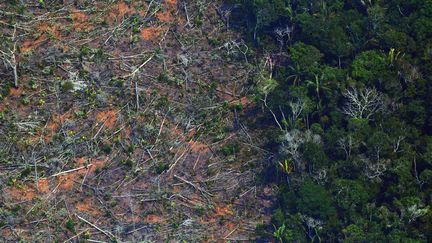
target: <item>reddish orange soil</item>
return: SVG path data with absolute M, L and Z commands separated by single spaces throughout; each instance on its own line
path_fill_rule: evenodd
M 177 0 L 166 0 L 165 2 L 170 6 L 174 8 L 175 8 L 177 4 Z
M 75 180 L 76 181 L 78 182 L 79 176 L 82 172 L 83 170 L 80 171 L 72 172 L 64 175 L 58 176 L 58 180 L 60 184 L 59 189 L 64 190 L 72 190 L 75 184 Z
M 100 211 L 99 207 L 95 201 L 90 198 L 86 198 L 86 199 L 78 201 L 75 206 L 76 209 L 81 212 L 85 212 L 91 215 L 96 217 L 101 215 L 101 211 Z
M 108 159 L 107 157 L 104 157 L 100 158 L 92 159 L 91 162 L 92 166 L 89 168 L 91 173 L 93 173 L 97 170 L 96 169 L 102 168 L 106 163 Z
M 71 14 L 73 25 L 74 30 L 79 31 L 90 31 L 93 27 L 90 23 L 89 25 L 89 20 L 88 16 L 84 13 L 80 11 L 74 10 Z
M 76 162 L 77 167 L 85 166 L 87 161 L 87 157 L 82 157 L 75 159 L 75 164 Z
M 163 11 L 165 12 L 160 12 L 156 13 L 156 17 L 157 17 L 159 21 L 166 23 L 171 22 L 173 22 L 175 19 L 171 12 L 172 11 Z
M 115 127 L 117 120 L 117 115 L 118 111 L 113 109 L 114 110 L 109 110 L 101 111 L 96 114 L 96 120 L 98 123 L 99 124 L 104 124 L 105 127 L 109 129 L 111 129 Z
M 16 98 L 17 97 L 18 97 L 22 94 L 23 90 L 23 88 L 11 88 L 9 92 L 9 95 Z
M 9 105 L 13 104 L 17 105 L 18 102 L 13 102 L 13 100 L 19 98 L 23 92 L 23 88 L 11 88 L 9 91 L 9 95 L 3 98 L 4 99 L 0 101 L 0 112 L 3 112 Z
M 63 125 L 66 120 L 66 119 L 70 119 L 72 116 L 71 112 L 66 112 L 66 113 L 59 115 L 57 114 L 53 115 L 52 120 L 49 122 L 48 123 L 46 127 L 45 134 L 44 138 L 45 142 L 51 142 L 53 137 L 56 133 L 59 128 Z M 36 139 L 39 138 L 40 134 L 37 137 L 36 135 Z
M 244 98 L 243 96 L 240 100 L 241 105 L 242 104 L 244 110 L 246 110 L 246 108 L 250 103 L 250 102 L 246 96 Z
M 141 217 L 140 217 L 136 215 L 133 216 L 129 215 L 125 215 L 124 218 L 126 222 L 137 223 L 138 223 L 142 221 Z
M 225 205 L 225 206 L 224 205 L 216 207 L 215 212 L 215 216 L 221 217 L 228 216 L 232 216 L 233 214 L 233 212 L 230 206 Z
M 39 193 L 48 193 L 50 191 L 49 186 L 49 179 L 47 178 L 40 178 L 38 181 L 38 187 Z
M 176 20 L 175 11 L 176 13 L 177 5 L 177 1 L 175 0 L 167 0 L 164 2 L 163 11 L 157 13 L 156 15 L 159 20 L 160 21 L 164 23 L 170 23 Z
M 141 30 L 141 36 L 144 40 L 148 41 L 153 40 L 157 38 L 162 35 L 163 30 L 162 32 L 162 27 L 158 27 L 150 26 L 151 27 L 146 27 Z
M 43 23 L 39 25 L 38 28 L 39 33 L 45 33 L 49 34 L 53 37 L 57 39 L 61 39 L 62 38 L 60 30 L 61 26 L 58 24 L 50 25 L 46 23 Z
M 28 40 L 24 41 L 20 48 L 21 51 L 24 52 L 28 52 L 36 48 L 40 45 L 47 40 L 47 38 L 45 34 L 41 34 L 36 40 Z
M 145 222 L 153 224 L 163 224 L 167 221 L 162 217 L 157 215 L 151 214 L 149 215 L 147 215 L 144 220 Z
M 129 6 L 128 4 L 123 1 L 119 1 L 119 2 L 111 7 L 111 11 L 108 14 L 106 18 L 107 22 L 111 24 L 113 24 L 116 22 L 121 22 L 124 17 L 131 14 L 135 13 L 135 12 L 134 8 Z
M 133 9 L 130 8 L 124 1 L 120 1 L 117 6 L 118 10 L 118 16 L 116 17 L 123 18 L 126 14 L 130 14 L 133 13 Z
M 29 186 L 25 185 L 19 188 L 15 186 L 9 187 L 7 190 L 8 194 L 15 200 L 20 201 L 26 201 L 33 200 L 36 195 L 37 195 L 34 189 Z
M 197 141 L 190 141 L 188 142 L 191 147 L 191 151 L 195 153 L 204 153 L 209 152 L 210 149 L 209 148 L 206 144 L 201 143 Z

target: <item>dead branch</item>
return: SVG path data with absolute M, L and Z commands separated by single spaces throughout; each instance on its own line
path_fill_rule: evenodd
M 7 62 L 12 69 L 14 77 L 14 84 L 15 88 L 18 88 L 18 74 L 17 67 L 18 65 L 16 57 L 17 46 L 16 31 L 17 28 L 15 23 L 14 28 L 13 35 L 12 37 L 13 47 L 12 49 L 8 48 L 8 52 L 10 53 L 3 52 L 5 51 L 0 50 L 0 58 Z
M 185 26 L 192 27 L 192 24 L 191 24 L 189 16 L 187 7 L 187 3 L 185 2 L 183 2 L 183 9 L 184 9 L 187 21 L 187 24 L 186 22 Z
M 149 62 L 150 62 L 155 55 L 156 54 L 153 54 L 146 60 L 137 68 L 131 73 L 130 74 L 123 77 L 123 78 L 127 78 L 131 77 L 134 78 L 137 72 Z
M 368 88 L 362 89 L 364 90 L 352 89 L 346 90 L 343 95 L 347 99 L 347 103 L 344 108 L 343 112 L 350 117 L 359 119 L 364 118 L 369 120 L 374 114 L 380 111 L 384 110 L 384 102 L 383 95 L 373 87 L 372 89 Z
M 239 229 L 240 226 L 239 226 L 234 229 L 223 238 L 225 240 L 232 235 L 235 231 Z
M 138 86 L 138 82 L 135 78 L 135 94 L 136 98 L 135 96 L 136 100 L 136 110 L 138 111 L 140 107 L 139 102 L 139 95 Z
M 171 174 L 173 170 L 182 157 L 192 149 L 190 148 L 186 149 L 184 151 L 175 161 L 169 168 L 167 172 L 168 173 L 170 173 Z
M 88 168 L 93 165 L 91 164 L 77 168 L 61 172 L 57 173 L 53 175 L 51 175 L 51 177 L 55 177 L 67 174 L 73 172 L 84 169 L 88 169 Z
M 175 175 L 174 176 L 174 177 L 182 181 L 191 186 L 197 190 L 203 193 L 204 194 L 206 194 L 210 196 L 212 196 L 214 195 L 210 193 L 200 187 L 189 181 L 179 176 Z
M 94 228 L 107 236 L 111 239 L 115 239 L 116 238 L 111 232 L 107 231 L 105 231 L 100 228 L 94 224 L 88 221 L 77 214 L 75 214 L 77 218 L 78 218 L 84 222 L 88 224 Z
M 265 107 L 269 110 L 275 121 L 281 131 L 285 131 L 284 130 L 278 120 L 275 114 L 267 104 L 267 94 L 266 94 L 264 99 L 262 99 L 263 102 Z

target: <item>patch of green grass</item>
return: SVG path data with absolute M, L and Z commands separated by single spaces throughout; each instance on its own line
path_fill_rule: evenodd
M 112 151 L 112 149 L 110 145 L 108 144 L 104 144 L 102 147 L 102 151 L 106 154 L 110 154 Z
M 61 88 L 63 92 L 68 92 L 73 90 L 74 89 L 74 85 L 71 81 L 67 81 L 63 83 Z
M 162 83 L 168 83 L 168 85 L 171 81 L 170 76 L 165 72 L 161 72 L 157 78 L 158 81 Z
M 66 221 L 65 225 L 66 229 L 72 232 L 75 232 L 75 223 L 72 219 L 68 219 L 70 220 Z
M 24 178 L 28 176 L 31 172 L 32 171 L 31 168 L 28 167 L 26 168 L 25 169 L 21 171 L 20 176 L 20 178 Z
M 27 97 L 25 97 L 21 99 L 21 103 L 24 105 L 26 105 L 30 104 L 30 99 Z
M 168 98 L 167 96 L 163 96 L 157 101 L 156 106 L 158 108 L 168 108 L 170 103 Z
M 11 211 L 13 215 L 17 215 L 17 213 L 21 210 L 22 206 L 20 205 L 15 205 L 12 209 L 11 207 Z
M 161 162 L 157 163 L 157 164 L 155 168 L 155 172 L 158 174 L 162 174 L 165 171 L 169 169 L 169 165 L 166 163 Z
M 129 159 L 125 159 L 127 160 L 123 160 L 122 159 L 121 164 L 127 167 L 131 168 L 134 164 L 133 160 Z
M 126 153 L 131 154 L 135 151 L 136 147 L 136 145 L 134 144 L 130 144 L 132 145 L 127 146 L 126 151 Z
M 240 145 L 237 143 L 229 143 L 231 144 L 227 144 L 221 147 L 220 152 L 224 155 L 226 156 L 233 155 L 239 152 L 240 150 Z
M 124 80 L 115 78 L 114 78 L 110 79 L 110 80 L 108 84 L 111 86 L 120 88 L 123 87 L 124 83 Z
M 208 40 L 209 45 L 210 45 L 214 47 L 221 46 L 223 44 L 222 41 L 216 38 L 209 37 Z

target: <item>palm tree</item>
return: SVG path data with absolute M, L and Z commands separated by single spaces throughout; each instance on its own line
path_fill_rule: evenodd
M 326 89 L 329 90 L 329 88 L 324 86 L 323 82 L 324 78 L 324 74 L 319 75 L 315 74 L 314 75 L 314 81 L 308 80 L 305 82 L 309 85 L 307 86 L 313 86 L 314 89 L 319 102 L 319 109 L 321 106 L 321 96 L 320 94 L 322 89 Z
M 303 72 L 302 71 L 300 65 L 296 64 L 298 65 L 292 66 L 293 65 L 288 66 L 290 70 L 291 69 L 293 73 L 293 74 L 287 77 L 287 81 L 289 79 L 293 79 L 293 84 L 295 85 L 300 83 L 301 81 L 301 76 Z

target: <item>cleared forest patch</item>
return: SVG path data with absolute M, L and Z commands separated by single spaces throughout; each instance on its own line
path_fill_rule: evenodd
M 5 44 L 17 32 L 19 88 L 12 88 L 13 76 L 9 69 L 0 67 L 0 181 L 2 185 L 0 200 L 0 241 L 118 240 L 123 241 L 189 241 L 253 240 L 255 227 L 269 220 L 263 209 L 262 190 L 256 183 L 256 174 L 259 170 L 259 158 L 265 153 L 254 145 L 260 140 L 237 123 L 250 104 L 245 84 L 255 71 L 240 52 L 227 52 L 223 45 L 240 37 L 228 30 L 217 14 L 218 3 L 211 1 L 170 1 L 83 1 L 60 4 L 54 1 L 39 5 L 31 1 L 23 1 L 25 5 L 0 3 L 0 24 Z

